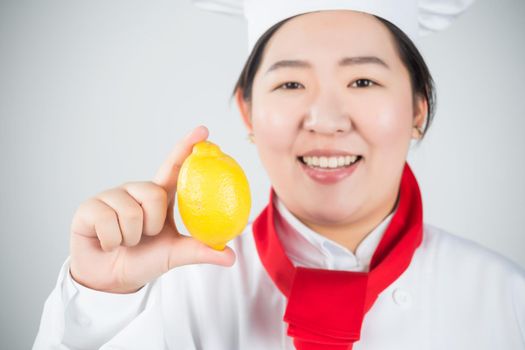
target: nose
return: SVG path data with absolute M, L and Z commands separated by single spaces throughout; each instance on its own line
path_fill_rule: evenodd
M 311 132 L 326 134 L 340 134 L 348 132 L 352 127 L 352 122 L 349 114 L 345 109 L 345 104 L 342 96 L 338 96 L 337 93 L 332 90 L 326 90 L 323 92 L 319 92 L 312 102 L 310 109 L 304 119 L 303 124 L 303 128 Z

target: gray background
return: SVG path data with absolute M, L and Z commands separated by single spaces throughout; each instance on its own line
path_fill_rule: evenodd
M 153 1 L 13 1 L 0 1 L 0 217 L 2 225 L 1 264 L 1 309 L 0 340 L 3 349 L 28 349 L 36 334 L 44 302 L 54 286 L 60 266 L 68 255 L 69 227 L 73 213 L 81 202 L 99 192 L 127 181 L 150 181 L 161 163 L 178 139 L 201 122 L 210 128 L 211 139 L 239 161 L 250 179 L 254 200 L 252 218 L 260 211 L 268 198 L 269 184 L 253 146 L 249 144 L 239 115 L 229 96 L 246 57 L 246 36 L 243 19 L 201 11 L 193 7 L 189 0 Z M 525 267 L 525 158 L 524 67 L 525 2 L 517 0 L 494 1 L 480 0 L 448 30 L 424 39 L 420 46 L 438 86 L 438 110 L 435 122 L 422 145 L 408 156 L 423 192 L 426 221 L 490 247 Z

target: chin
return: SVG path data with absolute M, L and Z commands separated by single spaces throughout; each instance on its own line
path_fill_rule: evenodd
M 327 226 L 338 225 L 342 223 L 347 223 L 353 221 L 355 216 L 357 212 L 357 208 L 353 208 L 349 205 L 336 205 L 331 203 L 325 205 L 317 206 L 313 208 L 302 208 L 303 218 L 305 221 L 319 225 Z

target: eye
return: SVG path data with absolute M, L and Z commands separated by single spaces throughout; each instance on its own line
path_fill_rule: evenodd
M 351 85 L 351 87 L 360 88 L 370 87 L 371 86 L 376 85 L 376 83 L 368 79 L 356 79 Z
M 299 88 L 303 85 L 297 82 L 287 82 L 277 87 L 276 89 L 281 89 L 294 90 Z

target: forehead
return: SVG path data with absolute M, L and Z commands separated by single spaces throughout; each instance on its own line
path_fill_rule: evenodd
M 384 24 L 372 15 L 350 10 L 329 10 L 309 13 L 297 16 L 289 20 L 274 33 L 266 45 L 263 62 L 270 65 L 273 60 L 301 57 L 341 56 L 354 54 L 359 55 L 376 55 L 386 59 L 394 60 L 397 56 L 391 34 Z

